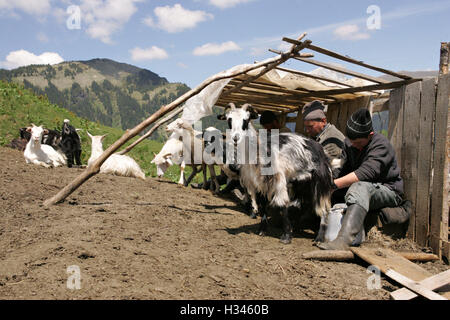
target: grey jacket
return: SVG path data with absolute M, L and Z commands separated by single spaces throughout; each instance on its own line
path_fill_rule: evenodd
M 321 144 L 330 162 L 334 159 L 339 159 L 341 155 L 344 144 L 345 137 L 343 133 L 338 130 L 333 124 L 328 123 L 323 130 L 319 135 L 315 137 L 315 140 Z

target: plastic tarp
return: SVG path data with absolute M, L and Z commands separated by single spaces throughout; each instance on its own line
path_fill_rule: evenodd
M 231 78 L 215 81 L 206 87 L 198 94 L 186 101 L 183 107 L 184 110 L 181 118 L 192 125 L 200 119 L 213 113 L 212 109 L 219 98 L 224 88 L 231 80 Z M 272 69 L 260 77 L 258 81 L 274 84 L 290 90 L 303 89 L 312 91 L 316 91 L 345 88 L 349 86 L 341 85 L 296 74 L 280 70 Z M 362 86 L 374 84 L 374 83 L 363 79 L 355 78 L 347 78 L 342 76 L 338 73 L 322 68 L 318 68 L 309 73 L 318 75 L 342 82 L 350 86 Z M 336 99 L 349 100 L 364 96 L 374 95 L 383 92 L 379 90 L 377 93 L 371 92 L 363 92 L 334 95 Z M 250 66 L 249 64 L 242 64 L 229 69 L 219 74 L 225 76 L 229 75 L 233 72 L 238 72 Z M 266 67 L 261 67 L 248 72 L 244 75 L 239 76 L 236 78 L 242 78 L 254 76 L 260 73 Z M 259 89 L 251 89 L 256 91 L 265 92 L 270 94 L 270 91 Z
M 185 121 L 192 125 L 200 119 L 213 113 L 212 109 L 219 97 L 224 87 L 230 82 L 232 78 L 226 78 L 228 79 L 219 80 L 214 82 L 210 84 L 206 87 L 198 94 L 194 96 L 187 100 L 183 108 L 184 109 L 181 118 Z M 250 65 L 247 64 L 242 64 L 229 69 L 216 75 L 219 76 L 225 76 L 229 75 L 234 72 L 238 72 L 244 69 Z

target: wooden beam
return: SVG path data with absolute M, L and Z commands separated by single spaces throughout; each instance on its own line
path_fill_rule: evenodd
M 275 61 L 271 64 L 267 65 L 262 71 L 255 75 L 250 77 L 241 84 L 233 88 L 222 93 L 222 96 L 226 96 L 238 90 L 242 87 L 251 82 L 259 78 L 266 73 L 298 54 L 298 52 L 305 48 L 307 45 L 311 44 L 311 40 L 307 40 L 300 42 L 306 35 L 304 32 L 298 39 L 300 44 L 294 44 L 288 52 L 284 53 Z
M 326 63 L 321 62 L 316 60 L 297 57 L 294 57 L 294 59 L 301 61 L 321 67 L 334 71 L 352 76 L 370 81 L 376 83 L 383 84 L 389 83 L 389 81 L 374 77 L 354 71 L 341 67 L 336 66 Z
M 163 118 L 157 121 L 153 127 L 145 134 L 133 143 L 118 153 L 118 154 L 122 155 L 127 153 L 130 151 L 137 145 L 141 142 L 146 139 L 153 134 L 153 132 L 157 130 L 162 124 L 168 121 L 183 111 L 183 107 L 178 108 L 172 111 Z
M 433 291 L 428 289 L 419 282 L 414 281 L 395 271 L 395 270 L 390 269 L 383 273 L 389 277 L 407 288 L 415 293 L 427 298 L 431 300 L 449 300 L 444 297 Z
M 310 93 L 292 95 L 292 97 L 286 97 L 288 98 L 299 99 L 309 97 L 313 97 L 318 98 L 329 95 L 331 96 L 350 93 L 365 92 L 375 90 L 381 90 L 397 88 L 403 85 L 413 83 L 421 80 L 419 79 L 413 79 L 409 80 L 403 80 L 395 82 L 392 82 L 384 84 L 378 84 L 348 88 L 337 89 L 323 90 L 317 91 Z
M 435 275 L 427 278 L 419 282 L 419 284 L 429 290 L 435 290 L 440 288 L 450 283 L 450 269 Z M 391 298 L 395 300 L 410 300 L 416 298 L 418 295 L 411 291 L 405 288 L 402 288 L 390 293 Z M 448 294 L 444 294 L 444 296 L 448 296 Z
M 370 65 L 365 63 L 337 53 L 327 49 L 323 48 L 310 44 L 307 48 L 325 55 L 345 61 L 354 64 L 383 73 L 399 78 L 406 80 L 413 79 L 409 76 L 398 73 L 382 68 Z M 283 38 L 284 41 L 291 43 L 295 43 L 297 41 L 292 39 L 287 38 Z
M 302 256 L 303 259 L 310 259 L 326 261 L 342 261 L 351 260 L 355 258 L 355 254 L 349 250 L 316 250 L 310 252 L 304 253 Z M 395 252 L 398 254 L 407 259 L 411 261 L 420 261 L 422 262 L 439 260 L 439 257 L 437 255 L 424 253 L 406 252 Z
M 450 51 L 450 42 L 441 42 L 440 56 L 439 75 L 443 75 L 448 73 L 449 69 Z

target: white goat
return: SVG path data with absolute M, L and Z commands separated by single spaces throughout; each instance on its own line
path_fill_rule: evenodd
M 65 166 L 66 164 L 66 160 L 65 156 L 58 152 L 52 147 L 45 144 L 41 144 L 41 140 L 43 135 L 48 133 L 48 129 L 43 129 L 42 126 L 36 126 L 32 123 L 32 127 L 28 127 L 26 131 L 31 133 L 31 137 L 25 148 L 24 152 L 24 156 L 27 163 L 31 163 L 43 166 L 48 168 L 52 167 Z
M 139 178 L 145 181 L 145 174 L 135 160 L 130 157 L 126 155 L 112 154 L 104 162 L 100 168 L 100 173 L 108 173 L 117 175 L 122 176 Z M 88 136 L 91 138 L 92 144 L 92 148 L 91 155 L 88 161 L 88 167 L 97 159 L 100 157 L 103 152 L 102 142 L 106 135 L 100 136 L 93 136 L 87 131 Z
M 183 154 L 183 160 L 185 164 L 187 159 L 189 159 L 188 163 L 193 169 L 192 173 L 184 183 L 185 187 L 189 184 L 193 178 L 199 171 L 197 167 L 200 163 L 203 173 L 203 187 L 205 190 L 207 186 L 206 183 L 207 180 L 206 175 L 206 167 L 208 167 L 211 176 L 211 180 L 214 184 L 216 188 L 211 188 L 211 192 L 217 193 L 220 188 L 214 169 L 214 164 L 210 161 L 206 164 L 204 160 L 203 149 L 204 146 L 202 136 L 202 132 L 194 130 L 191 125 L 184 121 L 184 120 L 180 118 L 170 123 L 166 128 L 166 132 L 173 132 L 173 137 L 177 137 L 182 139 L 183 148 L 183 152 L 185 151 L 190 154 Z M 193 151 L 197 151 L 201 153 L 196 156 Z
M 168 139 L 159 153 L 155 155 L 154 159 L 150 162 L 155 164 L 157 169 L 157 175 L 160 179 L 169 167 L 174 164 L 180 165 L 180 176 L 178 184 L 184 185 L 185 181 L 184 171 L 185 167 L 185 163 L 182 156 L 183 154 L 183 144 L 180 140 L 178 134 L 174 132 Z

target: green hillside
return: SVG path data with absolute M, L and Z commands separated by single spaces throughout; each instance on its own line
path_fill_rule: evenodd
M 0 146 L 4 146 L 10 143 L 12 139 L 19 137 L 19 128 L 28 126 L 32 123 L 43 126 L 49 129 L 56 129 L 60 130 L 64 119 L 69 119 L 71 124 L 76 128 L 83 129 L 79 132 L 82 142 L 82 163 L 86 165 L 92 151 L 91 150 L 90 140 L 85 131 L 88 131 L 94 135 L 100 135 L 107 134 L 103 144 L 104 150 L 123 135 L 124 131 L 117 128 L 113 128 L 77 116 L 72 112 L 49 102 L 47 97 L 35 94 L 30 90 L 17 83 L 9 83 L 4 81 L 0 81 Z M 127 154 L 136 160 L 148 176 L 156 177 L 156 167 L 150 163 L 153 158 L 153 152 L 158 153 L 162 147 L 163 143 L 149 140 L 145 140 Z M 173 181 L 178 181 L 179 175 L 179 166 L 173 166 L 168 169 L 165 176 Z M 194 180 L 197 182 L 201 181 L 201 174 Z M 136 137 L 126 145 L 130 144 L 138 138 Z M 192 171 L 187 168 L 188 173 Z
M 87 61 L 77 61 L 65 62 L 55 65 L 32 65 L 11 70 L 0 70 L 0 79 L 5 81 L 19 83 L 32 90 L 36 95 L 46 95 L 50 102 L 68 110 L 80 117 L 111 127 L 125 129 L 133 128 L 144 119 L 189 90 L 189 87 L 181 83 L 170 83 L 165 79 L 148 70 L 107 59 L 94 59 Z M 159 131 L 151 137 L 162 141 L 165 137 Z

